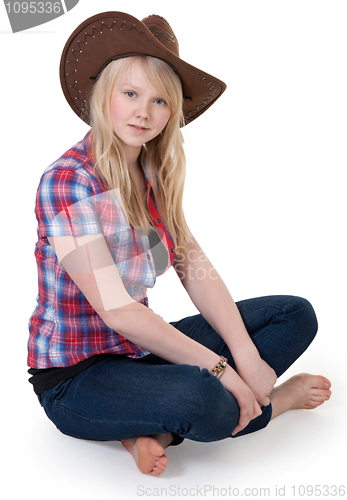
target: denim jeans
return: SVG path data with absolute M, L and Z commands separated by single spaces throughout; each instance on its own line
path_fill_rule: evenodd
M 137 436 L 172 433 L 177 444 L 185 438 L 205 442 L 215 441 L 230 437 L 239 420 L 239 407 L 236 400 L 208 370 L 189 365 L 174 365 L 151 354 L 138 360 L 120 356 L 111 356 L 99 359 L 96 363 L 74 377 L 58 384 L 40 395 L 39 399 L 47 415 L 62 433 L 78 438 L 103 441 L 128 439 Z M 261 356 L 275 371 L 278 376 L 282 375 L 307 348 L 317 333 L 317 320 L 312 306 L 304 299 L 291 296 L 270 296 L 240 301 L 237 305 L 249 334 Z M 230 365 L 235 368 L 234 361 L 226 344 L 201 315 L 197 314 L 171 323 L 177 329 L 215 352 L 228 358 Z M 262 408 L 262 414 L 253 420 L 237 436 L 247 434 L 265 427 L 271 419 L 271 405 Z

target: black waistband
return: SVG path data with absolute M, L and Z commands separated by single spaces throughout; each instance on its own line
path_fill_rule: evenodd
M 34 391 L 37 395 L 53 387 L 62 381 L 73 377 L 87 368 L 97 361 L 101 357 L 107 357 L 110 355 L 104 354 L 94 356 L 78 363 L 72 366 L 59 368 L 39 369 L 30 368 L 28 372 L 31 376 L 28 381 L 33 385 Z

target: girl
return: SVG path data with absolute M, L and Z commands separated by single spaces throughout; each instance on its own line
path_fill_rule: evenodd
M 95 15 L 80 25 L 69 38 L 63 51 L 60 68 L 63 91 L 71 107 L 91 128 L 87 135 L 46 170 L 41 179 L 37 195 L 38 240 L 35 251 L 39 275 L 39 292 L 37 306 L 30 320 L 28 365 L 34 389 L 48 416 L 61 432 L 78 438 L 94 440 L 119 440 L 133 456 L 140 471 L 156 476 L 162 474 L 168 462 L 164 448 L 182 443 L 184 438 L 206 442 L 243 435 L 264 428 L 272 418 L 292 408 L 315 408 L 330 398 L 330 383 L 325 377 L 301 374 L 274 388 L 276 381 L 306 349 L 317 332 L 317 321 L 312 307 L 305 299 L 289 296 L 264 297 L 235 303 L 220 277 L 188 228 L 182 209 L 185 164 L 181 126 L 199 117 L 225 90 L 225 83 L 180 59 L 176 37 L 166 21 L 157 15 L 140 21 L 119 11 Z M 149 309 L 146 291 L 171 265 L 200 313 L 169 324 Z

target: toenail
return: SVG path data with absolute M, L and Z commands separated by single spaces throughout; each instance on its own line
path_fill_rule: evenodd
M 323 388 L 328 389 L 329 388 L 329 384 L 327 383 L 323 383 Z

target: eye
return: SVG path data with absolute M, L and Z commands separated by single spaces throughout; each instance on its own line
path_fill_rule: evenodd
M 167 102 L 162 99 L 156 99 L 154 102 L 159 105 L 162 105 L 167 104 L 165 103 Z
M 131 98 L 135 97 L 136 95 L 136 93 L 132 91 L 128 91 L 124 93 L 126 94 L 124 95 L 126 95 Z

